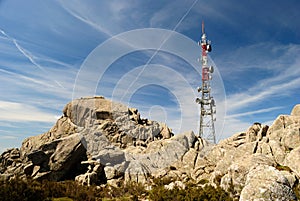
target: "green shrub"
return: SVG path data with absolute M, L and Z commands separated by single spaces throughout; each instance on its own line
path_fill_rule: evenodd
M 10 181 L 6 183 L 2 182 L 0 184 L 0 196 L 2 201 L 9 201 L 20 200 L 25 201 L 29 200 L 40 201 L 46 200 L 46 196 L 44 194 L 42 187 L 39 182 L 34 181 L 32 182 L 26 182 L 22 180 L 17 178 L 17 179 L 10 180 Z
M 0 195 L 1 201 L 13 201 L 17 200 L 28 201 L 78 201 L 117 200 L 125 201 L 130 200 L 135 200 L 148 199 L 156 201 L 164 200 L 165 201 L 169 200 L 182 201 L 180 200 L 195 201 L 199 200 L 216 201 L 220 200 L 225 201 L 232 200 L 226 192 L 219 187 L 215 188 L 209 185 L 205 185 L 203 188 L 198 186 L 195 184 L 187 184 L 185 190 L 180 189 L 175 187 L 173 190 L 168 190 L 164 188 L 164 185 L 168 184 L 172 181 L 169 179 L 154 179 L 154 184 L 151 191 L 146 191 L 144 185 L 132 182 L 120 185 L 119 187 L 115 187 L 107 185 L 105 186 L 83 186 L 73 181 L 54 182 L 46 181 L 39 182 L 34 180 L 29 179 L 26 181 L 19 179 L 14 179 L 5 183 L 0 181 Z
M 64 197 L 60 198 L 53 198 L 52 201 L 73 201 L 73 199 L 67 197 Z
M 210 185 L 206 185 L 202 188 L 192 184 L 190 184 L 184 189 L 180 189 L 176 187 L 175 188 L 171 190 L 165 189 L 163 185 L 157 185 L 149 192 L 149 196 L 150 200 L 157 201 L 211 201 L 231 201 L 232 199 L 226 191 L 219 187 L 215 188 L 214 187 Z

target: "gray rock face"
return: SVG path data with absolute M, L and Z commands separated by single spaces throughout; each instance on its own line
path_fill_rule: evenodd
M 245 186 L 241 192 L 240 201 L 257 200 L 271 201 L 276 200 L 287 200 L 291 201 L 293 200 L 297 200 L 296 196 L 292 190 L 286 177 L 273 167 L 266 165 L 259 165 L 255 167 L 252 167 L 247 175 L 247 178 Z
M 21 163 L 20 156 L 21 154 L 19 149 L 13 148 L 14 149 L 10 149 L 2 153 L 0 157 L 0 174 L 4 176 L 1 176 L 1 180 L 7 180 L 16 173 L 19 175 L 23 174 L 23 170 L 24 164 Z
M 126 151 L 125 157 L 127 162 L 129 163 L 128 170 L 125 171 L 125 175 L 129 173 L 133 173 L 138 175 L 138 181 L 146 181 L 149 175 L 153 175 L 165 168 L 169 167 L 181 159 L 185 154 L 187 152 L 192 148 L 193 143 L 196 139 L 196 138 L 193 132 L 187 132 L 182 134 L 175 136 L 167 140 L 161 141 L 155 141 L 150 143 L 146 149 L 141 152 L 130 151 Z
M 283 145 L 286 150 L 291 150 L 299 146 L 300 144 L 300 136 L 299 129 L 300 125 L 299 116 L 285 115 L 280 115 L 273 123 L 268 130 L 267 135 L 270 140 L 274 140 L 278 142 Z
M 103 175 L 104 177 L 104 171 L 103 167 L 99 161 L 93 161 L 87 160 L 89 161 L 83 161 L 80 163 L 84 164 L 88 164 L 88 170 L 86 173 L 78 175 L 75 177 L 75 181 L 83 185 L 89 185 L 87 186 L 93 185 L 97 185 L 102 184 L 100 183 L 104 181 Z
M 40 146 L 40 150 L 33 150 L 28 153 L 23 153 L 23 160 L 28 161 L 24 164 L 27 164 L 25 170 L 26 175 L 31 176 L 36 179 L 45 179 L 57 181 L 67 179 L 71 179 L 75 177 L 78 172 L 81 172 L 81 160 L 87 160 L 86 151 L 80 140 L 79 136 L 76 134 L 74 134 L 69 136 L 58 139 Z
M 300 177 L 300 147 L 297 147 L 297 148 L 293 150 L 289 153 L 288 152 L 286 159 L 285 157 L 284 165 L 288 167 L 296 174 L 299 179 Z
M 121 104 L 112 102 L 101 97 L 91 98 L 74 100 L 65 107 L 63 112 L 65 117 L 69 118 L 77 126 L 77 131 L 81 137 L 90 159 L 100 161 L 102 165 L 108 167 L 103 169 L 108 180 L 115 178 L 112 169 L 123 174 L 125 180 L 145 181 L 150 173 L 162 167 L 166 167 L 169 163 L 177 160 L 179 154 L 174 149 L 170 156 L 165 149 L 163 144 L 156 150 L 152 148 L 157 145 L 151 145 L 151 143 L 156 143 L 156 140 L 167 139 L 173 136 L 170 129 L 164 124 L 145 119 L 141 119 L 137 109 L 132 108 L 128 108 Z M 183 146 L 186 146 L 188 139 L 186 139 Z M 172 154 L 176 156 L 169 158 Z M 170 149 L 171 145 L 165 148 Z M 149 153 L 150 148 L 153 152 Z M 176 141 L 177 145 L 181 143 Z M 169 159 L 167 160 L 160 160 L 162 159 Z M 166 161 L 163 163 L 160 161 Z
M 14 149 L 3 153 L 0 158 L 0 168 L 1 174 L 11 175 L 16 174 L 31 176 L 36 179 L 62 180 L 67 179 L 73 179 L 80 174 L 79 180 L 83 183 L 93 184 L 94 180 L 87 182 L 86 178 L 95 178 L 95 174 L 87 170 L 87 164 L 81 164 L 82 161 L 91 160 L 100 161 L 103 166 L 110 166 L 116 169 L 130 172 L 126 168 L 132 172 L 133 170 L 142 171 L 135 167 L 136 162 L 129 163 L 129 161 L 133 161 L 137 150 L 142 150 L 146 148 L 149 143 L 155 140 L 171 138 L 173 135 L 167 125 L 145 119 L 141 119 L 137 109 L 127 107 L 121 104 L 113 102 L 102 97 L 95 97 L 91 98 L 83 98 L 74 100 L 67 104 L 63 110 L 63 115 L 49 131 L 40 135 L 28 138 L 23 142 L 20 150 Z M 110 171 L 106 168 L 108 179 L 113 179 Z M 90 174 L 86 175 L 81 175 L 85 172 Z

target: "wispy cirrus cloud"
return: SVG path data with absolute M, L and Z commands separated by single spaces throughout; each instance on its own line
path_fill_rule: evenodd
M 300 78 L 298 78 L 285 82 L 287 83 L 270 86 L 263 89 L 255 87 L 251 88 L 248 92 L 240 93 L 235 94 L 228 96 L 227 101 L 231 102 L 233 104 L 228 105 L 228 110 L 232 112 L 242 108 L 246 108 L 258 102 L 261 102 L 269 98 L 271 98 L 275 96 L 281 96 L 282 98 L 292 92 L 291 90 L 295 89 L 297 88 L 298 90 L 300 83 Z M 249 94 L 249 91 L 253 91 L 251 92 Z M 252 92 L 255 91 L 257 92 Z
M 300 61 L 297 56 L 300 52 L 299 45 L 295 44 L 281 45 L 270 43 L 263 43 L 241 48 L 237 51 L 232 51 L 226 56 L 230 55 L 230 58 L 224 56 L 224 68 L 221 69 L 227 92 L 227 113 L 225 127 L 226 133 L 233 133 L 246 130 L 254 121 L 261 121 L 266 124 L 271 124 L 278 114 L 289 114 L 289 110 L 292 105 L 296 104 L 300 101 L 296 99 L 291 99 L 291 97 L 297 97 L 299 93 L 300 79 L 298 76 L 299 72 Z M 235 61 L 235 64 L 231 63 L 227 65 L 226 61 Z M 222 66 L 222 61 L 218 60 L 219 66 Z M 248 82 L 244 80 L 249 80 Z
M 90 9 L 87 4 L 77 1 L 73 2 L 59 1 L 60 5 L 71 15 L 77 19 L 89 25 L 95 29 L 109 36 L 112 36 L 111 32 L 106 28 L 99 23 L 95 22 L 96 18 L 89 15 L 95 14 L 94 12 L 90 12 L 89 9 Z
M 238 118 L 240 117 L 256 114 L 265 113 L 276 110 L 283 108 L 282 106 L 280 107 L 274 107 L 261 109 L 252 111 L 244 112 L 245 113 L 240 113 L 229 115 L 226 116 L 226 119 Z
M 35 61 L 34 55 L 32 55 L 29 51 L 25 49 L 19 44 L 15 38 L 13 38 L 6 33 L 5 34 L 4 30 L 0 29 L 0 31 L 2 34 L 3 35 L 8 39 L 12 41 L 15 46 L 29 61 L 35 66 L 40 69 L 43 73 L 48 74 L 48 71 L 43 67 Z M 53 79 L 53 80 L 59 87 L 64 88 L 57 80 Z
M 54 114 L 50 114 L 39 109 L 33 106 L 28 105 L 21 103 L 16 102 L 0 101 L 0 121 L 4 121 L 23 122 L 21 121 L 30 122 L 32 121 L 37 122 L 55 122 L 56 118 Z
M 233 59 L 242 66 L 238 67 L 243 70 L 237 72 L 235 66 L 228 67 L 224 79 L 225 81 L 234 81 L 235 77 L 240 77 L 241 83 L 238 86 L 243 90 L 240 92 L 230 92 L 227 97 L 228 105 L 228 112 L 233 113 L 243 108 L 252 108 L 256 103 L 264 101 L 275 97 L 284 98 L 294 93 L 294 90 L 299 89 L 300 83 L 300 78 L 297 76 L 299 72 L 300 60 L 296 55 L 300 54 L 300 49 L 299 45 L 285 45 L 287 46 L 273 44 L 273 48 L 268 52 L 262 57 L 258 57 L 258 62 L 252 59 L 253 55 L 247 58 L 245 57 L 238 59 L 239 58 Z M 244 79 L 247 79 L 255 74 L 255 78 L 252 82 L 241 82 Z M 245 55 L 250 54 L 249 49 L 246 47 Z M 249 63 L 253 62 L 253 66 L 242 65 L 244 64 Z M 282 51 L 283 49 L 287 51 L 281 53 L 277 53 Z M 237 52 L 238 56 L 243 53 Z M 274 58 L 274 54 L 279 56 Z M 259 69 L 263 69 L 263 71 L 259 71 Z M 260 51 L 258 51 L 257 56 L 258 56 Z M 234 84 L 232 87 L 235 88 Z

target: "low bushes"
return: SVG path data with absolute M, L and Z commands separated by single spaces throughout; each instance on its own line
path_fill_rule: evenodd
M 219 200 L 226 201 L 232 200 L 229 196 L 229 194 L 219 187 L 215 188 L 209 185 L 205 185 L 203 188 L 189 183 L 184 190 L 177 187 L 171 190 L 164 189 L 164 185 L 169 183 L 171 181 L 155 179 L 151 190 L 145 190 L 145 188 L 142 184 L 134 183 L 130 183 L 124 184 L 119 187 L 115 187 L 107 185 L 103 186 L 82 186 L 73 181 L 56 182 L 46 181 L 39 182 L 29 179 L 26 181 L 19 179 L 14 179 L 5 183 L 0 181 L 0 197 L 2 201 L 11 201 L 20 200 L 25 201 L 29 200 L 40 201 L 77 201 L 116 200 L 136 200 L 147 199 L 156 201 L 165 200 L 163 201 L 172 200 L 176 201 L 185 200 L 191 200 L 195 201 L 200 200 L 218 201 Z
M 232 199 L 227 192 L 220 188 L 221 187 L 214 188 L 213 186 L 209 185 L 205 185 L 204 187 L 200 187 L 196 185 L 192 184 L 188 184 L 185 189 L 180 189 L 177 187 L 173 188 L 175 189 L 169 190 L 165 189 L 164 186 L 160 185 L 155 185 L 149 193 L 149 196 L 150 200 L 159 201 L 169 200 L 176 201 L 231 201 Z

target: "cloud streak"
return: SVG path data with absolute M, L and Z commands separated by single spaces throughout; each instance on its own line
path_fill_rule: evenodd
M 0 121 L 25 122 L 52 122 L 54 123 L 56 119 L 54 114 L 50 114 L 39 109 L 35 107 L 21 103 L 15 102 L 4 101 L 0 101 Z
M 88 16 L 92 14 L 88 11 L 88 7 L 87 10 L 84 9 L 87 5 L 83 3 L 76 1 L 71 3 L 69 2 L 58 0 L 58 1 L 63 9 L 65 9 L 70 15 L 83 22 L 87 24 L 100 32 L 105 34 L 110 37 L 114 36 L 113 35 L 109 30 L 100 24 L 93 21 L 96 18 L 89 18 Z
M 48 74 L 47 70 L 36 62 L 33 55 L 28 51 L 24 49 L 24 48 L 20 46 L 16 39 L 15 39 L 11 37 L 7 34 L 1 29 L 0 28 L 0 32 L 6 37 L 7 37 L 7 39 L 11 40 L 16 47 L 30 62 L 46 74 Z M 64 89 L 64 88 L 57 80 L 53 80 L 58 86 Z
M 227 119 L 237 118 L 250 115 L 257 114 L 265 113 L 269 112 L 283 108 L 284 107 L 270 107 L 272 108 L 267 108 L 253 111 L 241 113 L 231 115 L 227 115 L 226 118 Z

